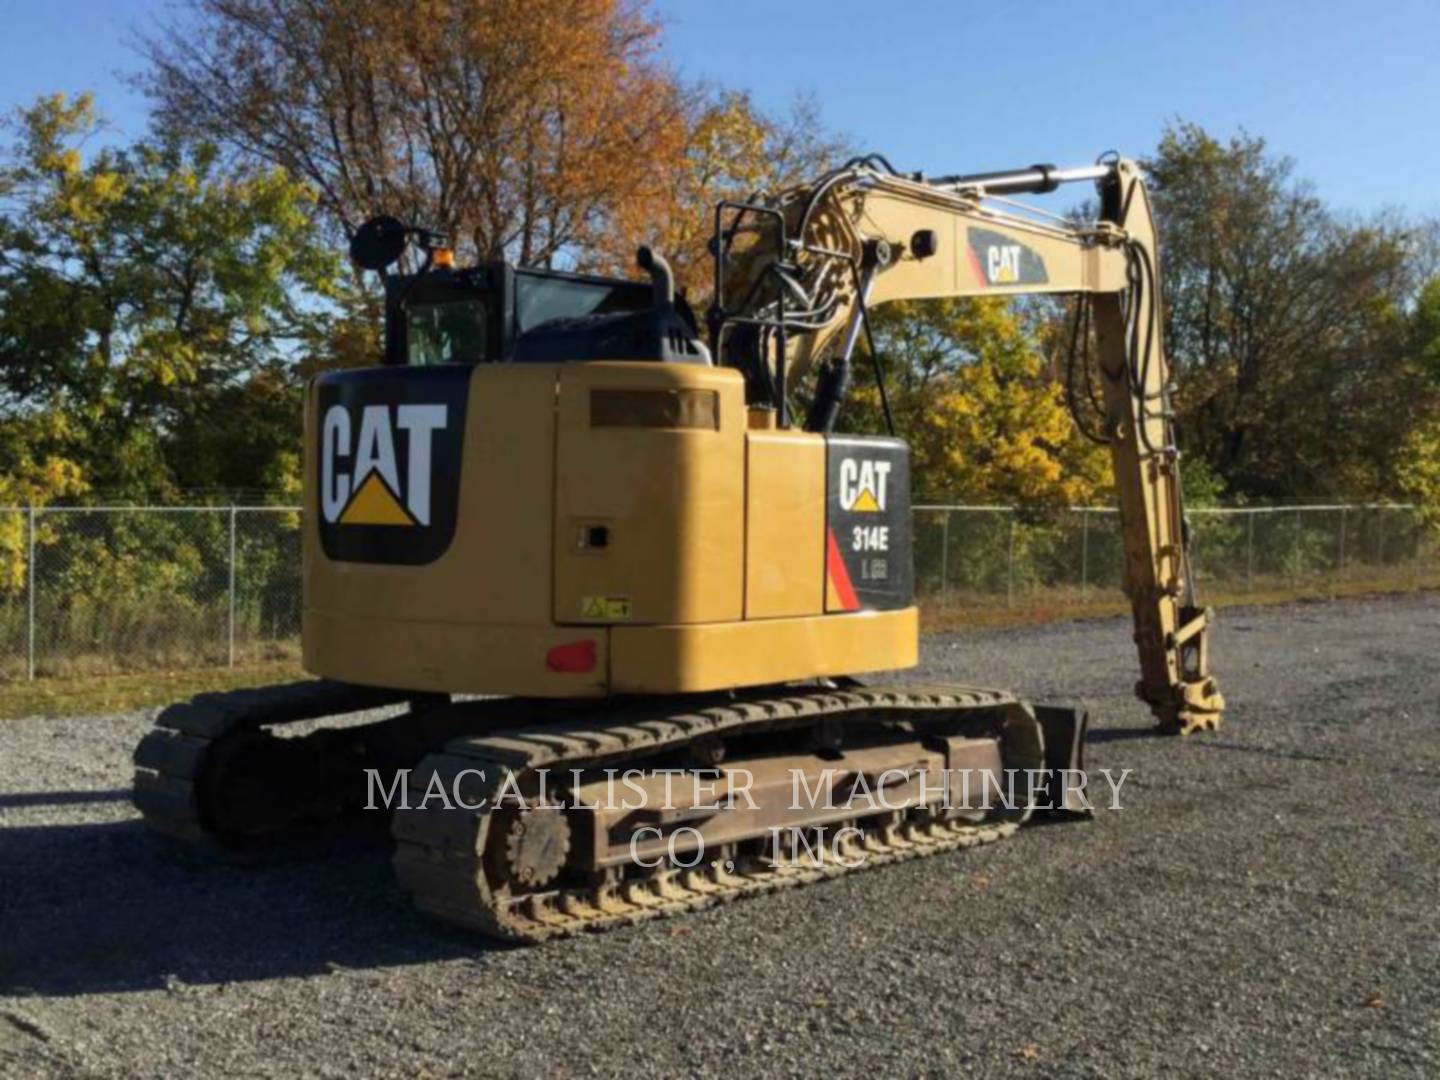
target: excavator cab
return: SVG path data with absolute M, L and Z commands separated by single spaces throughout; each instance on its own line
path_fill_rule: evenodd
M 428 366 L 451 363 L 475 364 L 513 361 L 518 341 L 527 333 L 549 323 L 650 310 L 653 289 L 649 283 L 549 270 L 517 267 L 504 261 L 492 261 L 461 269 L 442 267 L 411 274 L 394 274 L 386 276 L 385 365 Z
M 437 234 L 383 215 L 364 222 L 351 240 L 351 258 L 358 266 L 385 274 L 384 366 L 425 366 L 519 362 L 541 363 L 596 359 L 657 359 L 710 364 L 709 351 L 700 343 L 696 321 L 682 295 L 677 296 L 670 270 L 663 260 L 642 248 L 639 266 L 651 276 L 650 283 L 512 264 L 499 259 L 457 269 L 452 253 Z M 401 258 L 409 241 L 416 240 L 423 255 L 423 264 L 413 273 L 386 273 Z

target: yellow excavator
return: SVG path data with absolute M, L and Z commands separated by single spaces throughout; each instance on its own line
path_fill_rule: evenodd
M 1155 224 L 1137 165 L 1110 155 L 1095 165 L 925 178 L 869 155 L 774 196 L 715 208 L 713 302 L 702 329 L 660 255 L 641 249 L 642 283 L 491 263 L 459 269 L 438 236 L 383 216 L 357 230 L 350 249 L 358 265 L 383 272 L 418 250 L 423 266 L 388 276 L 384 364 L 320 375 L 306 392 L 303 660 L 314 681 L 200 697 L 165 709 L 136 751 L 135 801 L 152 830 L 223 855 L 244 856 L 362 822 L 389 821 L 398 878 L 425 912 L 490 935 L 524 942 L 619 925 L 1010 835 L 1038 804 L 1075 810 L 1074 792 L 1051 777 L 1079 767 L 1087 717 L 1075 708 L 1027 704 L 1002 689 L 861 681 L 856 673 L 911 668 L 918 660 L 906 443 L 899 438 L 836 434 L 872 306 L 917 298 L 1062 294 L 1076 298 L 1068 386 L 1077 421 L 1111 448 L 1141 675 L 1137 691 L 1166 733 L 1217 727 L 1224 704 L 1208 667 L 1208 613 L 1193 598 L 1164 344 Z M 1098 193 L 1097 219 L 1081 223 L 1013 200 L 1092 180 Z M 1019 773 L 1042 778 L 1022 800 L 980 798 Z M 936 777 L 980 777 L 959 800 Z

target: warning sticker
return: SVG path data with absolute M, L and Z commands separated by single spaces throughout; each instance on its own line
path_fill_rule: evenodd
M 631 602 L 629 597 L 599 596 L 590 596 L 581 598 L 581 614 L 583 618 L 620 621 L 631 619 Z

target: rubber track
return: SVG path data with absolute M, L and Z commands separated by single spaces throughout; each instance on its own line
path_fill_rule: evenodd
M 492 816 L 486 812 L 435 806 L 396 809 L 392 818 L 396 875 L 421 909 L 443 920 L 496 938 L 531 943 L 584 931 L 597 931 L 695 910 L 749 896 L 822 880 L 856 869 L 992 842 L 1014 833 L 1025 817 L 977 825 L 960 822 L 890 825 L 841 853 L 843 861 L 811 861 L 774 866 L 752 860 L 729 868 L 720 859 L 688 870 L 672 869 L 618 885 L 566 889 L 514 898 L 494 895 L 483 871 Z M 427 756 L 410 778 L 410 790 L 417 798 L 437 776 L 448 792 L 457 781 L 463 801 L 473 806 L 530 770 L 601 767 L 653 755 L 701 738 L 797 726 L 828 718 L 845 723 L 875 718 L 902 720 L 909 714 L 1004 711 L 1033 725 L 1032 749 L 1040 747 L 1038 726 L 1013 696 L 1005 692 L 957 687 L 904 687 L 797 693 L 636 722 L 551 724 L 452 740 L 443 752 Z M 1019 763 L 1038 768 L 1038 759 Z
M 136 749 L 133 801 L 150 829 L 212 853 L 228 853 L 228 845 L 206 826 L 204 780 L 206 765 L 216 745 L 227 736 L 244 731 L 384 707 L 405 701 L 407 694 L 325 680 L 311 680 L 254 689 L 204 694 L 164 709 Z

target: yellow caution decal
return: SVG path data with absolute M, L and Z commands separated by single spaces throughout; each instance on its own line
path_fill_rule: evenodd
M 581 614 L 583 618 L 614 621 L 622 621 L 631 619 L 631 602 L 629 597 L 588 596 L 581 599 Z

